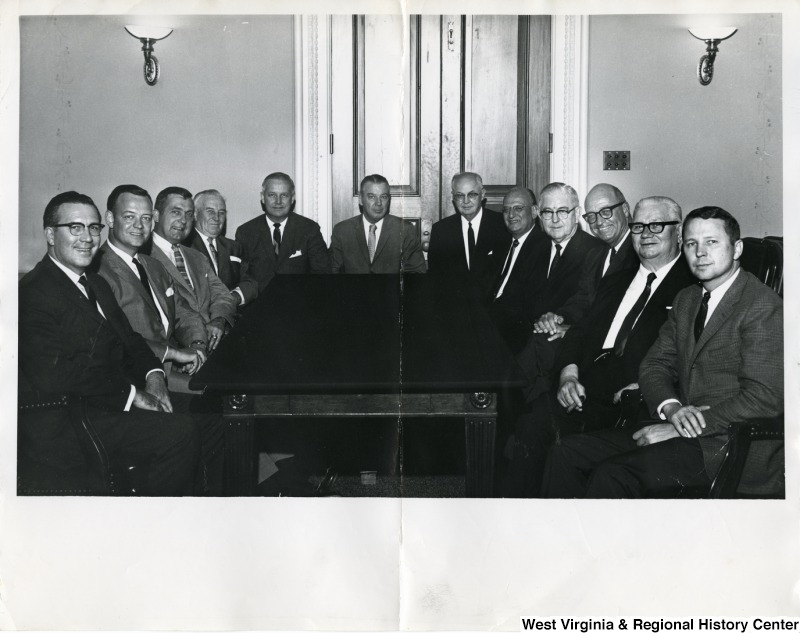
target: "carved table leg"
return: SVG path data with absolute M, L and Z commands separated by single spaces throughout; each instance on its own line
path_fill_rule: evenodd
M 493 496 L 493 483 L 496 425 L 496 410 L 493 394 L 482 394 L 468 395 L 468 411 L 480 411 L 484 414 L 479 416 L 468 413 L 465 419 L 466 460 L 466 497 L 472 497 L 485 498 Z

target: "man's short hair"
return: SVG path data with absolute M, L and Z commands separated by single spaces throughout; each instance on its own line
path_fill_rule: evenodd
M 739 240 L 741 235 L 740 230 L 740 226 L 736 218 L 727 211 L 719 207 L 713 206 L 705 206 L 693 210 L 687 216 L 683 224 L 684 232 L 690 221 L 696 219 L 719 219 L 723 221 L 724 229 L 732 244 Z
M 513 194 L 518 195 L 523 195 L 529 197 L 531 202 L 531 206 L 535 207 L 537 204 L 536 196 L 532 190 L 526 187 L 518 186 L 514 186 L 505 194 L 504 199 L 508 196 Z
M 389 183 L 387 179 L 383 176 L 379 174 L 371 174 L 363 178 L 359 186 L 359 193 L 362 193 L 364 188 L 365 184 L 369 183 L 376 184 L 384 184 L 389 188 Z
M 476 180 L 478 184 L 479 188 L 483 188 L 483 183 L 482 178 L 479 174 L 472 172 L 464 171 L 466 172 L 461 172 L 454 175 L 451 180 L 451 189 L 454 187 L 456 180 L 463 178 L 472 178 Z
M 181 187 L 174 186 L 168 187 L 159 192 L 156 198 L 154 206 L 157 211 L 161 212 L 164 210 L 167 200 L 170 195 L 177 195 L 184 199 L 192 199 L 192 194 L 186 189 Z
M 637 210 L 643 205 L 646 204 L 663 205 L 667 207 L 668 215 L 674 219 L 678 220 L 682 220 L 682 208 L 672 199 L 665 196 L 652 196 L 643 198 L 636 203 L 633 213 L 635 215 Z
M 122 194 L 127 193 L 137 196 L 147 198 L 151 206 L 153 205 L 153 201 L 148 191 L 134 184 L 123 184 L 114 188 L 108 197 L 106 206 L 108 211 L 112 211 L 118 199 Z
M 195 206 L 198 206 L 198 201 L 205 197 L 210 196 L 217 197 L 222 200 L 224 205 L 226 205 L 226 199 L 218 190 L 214 189 L 208 189 L 199 192 L 195 194 L 193 199 Z
M 73 191 L 68 191 L 59 194 L 52 198 L 46 206 L 43 216 L 43 228 L 52 227 L 57 223 L 59 207 L 65 204 L 83 204 L 93 207 L 99 216 L 99 211 L 93 201 L 89 196 Z
M 580 200 L 576 191 L 573 187 L 567 184 L 559 182 L 553 182 L 545 186 L 540 193 L 540 200 L 547 193 L 554 191 L 565 193 L 573 198 L 576 206 L 580 205 Z
M 282 180 L 286 182 L 291 186 L 292 192 L 296 191 L 295 190 L 295 185 L 291 177 L 286 174 L 282 172 L 273 172 L 266 176 L 262 182 L 262 191 L 265 187 L 268 180 Z

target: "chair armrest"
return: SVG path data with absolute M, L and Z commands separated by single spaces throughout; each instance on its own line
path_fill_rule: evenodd
M 728 447 L 719 470 L 712 484 L 709 494 L 710 498 L 734 498 L 738 489 L 751 444 L 755 441 L 772 440 L 782 440 L 784 436 L 784 415 L 771 418 L 758 418 L 737 422 L 730 423 L 728 427 Z

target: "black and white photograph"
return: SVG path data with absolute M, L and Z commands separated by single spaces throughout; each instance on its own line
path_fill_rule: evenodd
M 791 325 L 784 329 L 784 267 L 789 325 L 796 320 L 794 219 L 782 209 L 798 192 L 798 7 L 794 2 L 612 3 L 602 8 L 586 2 L 346 3 L 243 3 L 0 3 L 2 179 L 19 248 L 3 250 L 18 274 L 4 276 L 2 465 L 0 469 L 0 628 L 12 630 L 520 630 L 526 618 L 649 616 L 798 617 L 798 432 L 783 413 L 797 403 L 797 345 Z

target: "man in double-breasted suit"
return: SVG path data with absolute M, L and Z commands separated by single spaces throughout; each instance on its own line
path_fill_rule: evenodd
M 389 214 L 391 199 L 389 183 L 383 176 L 375 174 L 364 177 L 360 185 L 360 215 L 337 223 L 332 230 L 330 253 L 331 264 L 333 273 L 365 274 L 372 273 L 384 274 L 419 273 L 427 272 L 418 231 L 398 217 Z
M 506 496 L 530 497 L 539 494 L 545 459 L 551 444 L 568 435 L 615 426 L 620 414 L 621 390 L 637 388 L 639 364 L 657 337 L 678 291 L 696 282 L 680 250 L 680 207 L 669 198 L 653 197 L 638 201 L 634 211 L 634 227 L 646 224 L 649 228 L 633 235 L 633 249 L 640 264 L 637 269 L 620 271 L 604 278 L 596 297 L 587 314 L 566 333 L 554 365 L 559 387 L 537 397 L 527 414 L 518 418 L 515 430 L 515 447 L 504 492 Z M 622 328 L 627 320 L 630 326 Z
M 317 223 L 295 212 L 295 185 L 288 175 L 277 172 L 267 175 L 262 184 L 261 205 L 265 215 L 251 219 L 238 227 L 234 238 L 244 247 L 244 259 L 248 262 L 248 275 L 257 281 L 259 293 L 263 291 L 276 274 L 330 273 L 330 263 L 327 248 Z
M 165 364 L 170 390 L 188 391 L 188 375 L 193 374 L 205 361 L 205 324 L 200 315 L 189 307 L 182 295 L 175 292 L 175 283 L 162 264 L 152 257 L 139 253 L 139 249 L 150 239 L 153 223 L 153 210 L 151 200 L 147 191 L 135 185 L 120 185 L 113 190 L 108 199 L 106 217 L 109 233 L 108 240 L 100 248 L 94 262 L 99 274 L 105 278 L 134 330 L 144 337 L 154 354 Z
M 174 287 L 188 306 L 203 319 L 206 331 L 203 340 L 207 352 L 212 352 L 225 334 L 234 324 L 236 309 L 236 301 L 228 289 L 217 276 L 208 260 L 195 250 L 182 245 L 192 228 L 194 211 L 193 201 L 190 192 L 180 187 L 169 187 L 159 192 L 155 202 L 155 227 L 151 242 L 145 245 L 146 252 L 161 263 L 174 281 Z
M 482 299 L 489 301 L 493 282 L 511 240 L 501 214 L 484 209 L 485 199 L 482 179 L 477 173 L 463 172 L 454 176 L 452 180 L 452 200 L 457 213 L 440 220 L 432 226 L 428 258 L 428 272 L 466 279 L 475 287 Z
M 184 242 L 185 245 L 195 249 L 206 257 L 220 279 L 231 291 L 239 306 L 248 304 L 257 296 L 258 284 L 247 272 L 248 264 L 244 254 L 244 247 L 237 242 L 222 235 L 226 222 L 227 211 L 225 198 L 215 188 L 196 193 L 193 200 L 195 209 L 194 228 Z
M 173 413 L 161 365 L 140 335 L 133 331 L 104 278 L 87 270 L 98 248 L 102 226 L 98 210 L 90 197 L 70 191 L 52 198 L 45 211 L 43 223 L 48 252 L 39 264 L 19 282 L 19 353 L 20 387 L 31 391 L 19 397 L 29 399 L 67 396 L 82 399 L 85 413 L 112 459 L 123 454 L 148 461 L 148 493 L 155 495 L 190 494 L 199 453 L 199 438 L 190 417 Z M 26 420 L 19 430 L 20 451 L 54 467 L 69 468 L 83 464 L 83 456 L 74 431 L 65 416 L 43 414 Z
M 701 288 L 690 287 L 679 292 L 658 338 L 641 363 L 639 377 L 642 394 L 655 420 L 649 420 L 636 432 L 612 430 L 586 436 L 573 436 L 550 449 L 543 487 L 546 496 L 634 497 L 669 494 L 684 487 L 708 489 L 719 467 L 727 441 L 727 427 L 732 422 L 780 415 L 783 411 L 783 329 L 782 302 L 779 296 L 746 271 L 741 270 L 738 261 L 742 251 L 738 222 L 726 211 L 717 207 L 702 207 L 691 212 L 684 222 L 683 236 L 685 257 Z M 766 443 L 753 448 L 741 484 L 741 490 L 753 495 L 781 488 L 783 461 L 782 443 Z

